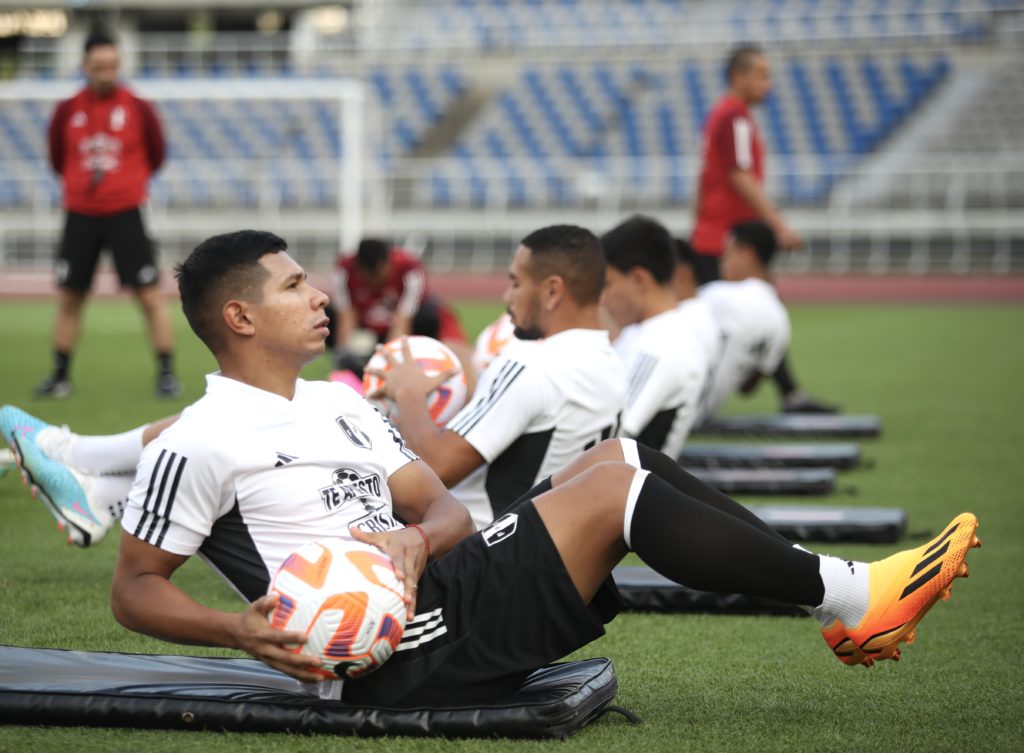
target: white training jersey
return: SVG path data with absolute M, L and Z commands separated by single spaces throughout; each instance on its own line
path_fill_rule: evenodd
M 350 525 L 371 533 L 403 527 L 393 514 L 388 477 L 416 458 L 387 419 L 349 387 L 340 383 L 298 381 L 293 400 L 217 375 L 209 375 L 205 396 L 182 412 L 181 418 L 144 449 L 122 523 L 124 530 L 150 544 L 177 555 L 199 554 L 249 602 L 266 593 L 270 579 L 285 558 L 316 537 L 348 536 Z
M 617 435 L 625 397 L 625 381 L 622 366 L 604 330 L 571 329 L 538 341 L 512 341 L 481 375 L 472 400 L 448 423 L 447 428 L 461 435 L 487 462 L 450 490 L 469 509 L 478 528 L 483 528 L 538 482 L 557 471 L 599 441 Z
M 768 375 L 775 372 L 788 350 L 791 333 L 788 315 L 773 286 L 765 280 L 750 278 L 742 281 L 717 281 L 702 286 L 698 292 L 699 298 L 707 304 L 722 333 L 722 346 L 721 357 L 712 375 L 710 388 L 707 392 L 702 412 L 703 417 L 709 417 L 755 373 Z
M 719 334 L 705 303 L 695 299 L 689 299 L 672 309 L 625 328 L 615 342 L 615 348 L 625 367 L 627 383 L 626 408 L 623 415 L 622 434 L 676 458 L 700 412 L 702 398 L 710 371 L 717 357 Z

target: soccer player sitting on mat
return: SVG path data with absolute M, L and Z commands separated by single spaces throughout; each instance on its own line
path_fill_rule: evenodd
M 721 258 L 721 270 L 724 279 L 705 284 L 698 289 L 698 297 L 709 306 L 713 317 L 722 331 L 723 343 L 719 360 L 705 395 L 702 418 L 711 418 L 726 400 L 735 393 L 749 394 L 756 388 L 762 376 L 774 374 L 789 348 L 791 329 L 787 311 L 770 280 L 770 266 L 778 248 L 774 232 L 765 222 L 750 221 L 738 224 L 733 228 Z
M 702 396 L 718 356 L 720 333 L 706 304 L 695 296 L 679 301 L 676 286 L 678 257 L 675 242 L 667 230 L 653 219 L 635 215 L 603 235 L 601 240 L 608 264 L 602 304 L 620 328 L 614 346 L 626 369 L 627 393 L 622 433 L 672 457 L 678 457 L 690 430 L 700 413 Z
M 629 440 L 605 440 L 532 489 L 503 518 L 476 534 L 467 511 L 370 405 L 345 385 L 299 380 L 300 369 L 325 351 L 327 297 L 307 283 L 303 269 L 285 252 L 285 241 L 268 233 L 244 231 L 206 240 L 178 269 L 182 305 L 191 326 L 215 356 L 221 370 L 209 377 L 207 393 L 164 431 L 150 431 L 124 518 L 112 589 L 112 609 L 122 625 L 165 640 L 240 649 L 299 680 L 319 681 L 311 669 L 320 660 L 285 649 L 301 635 L 273 629 L 266 620 L 277 599 L 266 594 L 270 576 L 293 549 L 318 537 L 350 535 L 386 551 L 403 581 L 410 621 L 429 612 L 434 627 L 428 635 L 408 635 L 389 660 L 373 674 L 345 682 L 340 696 L 350 703 L 396 707 L 471 702 L 515 690 L 530 672 L 598 638 L 619 609 L 610 570 L 630 551 L 674 582 L 700 589 L 760 595 L 804 606 L 817 617 L 828 646 L 847 665 L 899 656 L 899 643 L 913 639 L 918 621 L 966 570 L 966 551 L 977 544 L 975 516 L 963 512 L 932 542 L 870 564 L 810 553 L 787 542 L 739 504 L 686 474 L 673 459 Z M 196 602 L 170 579 L 193 554 L 201 554 L 250 604 L 241 613 L 211 609 Z M 64 467 L 27 451 L 35 441 L 30 416 L 7 406 L 2 421 L 5 435 L 34 479 L 53 479 Z M 323 489 L 345 483 L 339 468 L 378 481 L 324 497 Z M 294 461 L 282 464 L 277 454 L 286 449 Z
M 442 378 L 429 379 L 410 357 L 399 364 L 391 359 L 391 369 L 383 374 L 385 394 L 398 405 L 397 425 L 409 445 L 469 509 L 478 528 L 489 524 L 532 487 L 605 438 L 617 436 L 625 398 L 625 380 L 621 364 L 600 321 L 598 310 L 605 279 L 605 262 L 600 242 L 589 230 L 569 225 L 545 227 L 526 236 L 512 257 L 505 299 L 517 339 L 512 340 L 481 375 L 472 400 L 442 428 L 434 425 L 424 399 Z

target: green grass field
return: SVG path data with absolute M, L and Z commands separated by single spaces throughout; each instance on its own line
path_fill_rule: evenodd
M 1024 307 L 798 306 L 794 308 L 794 364 L 806 387 L 852 412 L 879 413 L 884 419 L 884 437 L 863 447 L 875 466 L 845 474 L 841 486 L 856 486 L 858 495 L 834 497 L 835 504 L 898 505 L 908 509 L 912 531 L 936 531 L 961 509 L 978 513 L 985 547 L 971 554 L 971 579 L 957 582 L 952 600 L 935 607 L 900 663 L 885 662 L 870 670 L 844 667 L 829 654 L 810 620 L 789 618 L 623 615 L 609 626 L 608 636 L 580 651 L 578 656 L 611 656 L 621 684 L 617 702 L 642 716 L 645 724 L 635 728 L 614 714 L 596 722 L 566 743 L 351 738 L 55 728 L 0 727 L 0 751 L 296 751 L 520 751 L 547 748 L 565 751 L 912 751 L 1024 750 L 1024 645 L 1014 632 L 1024 615 L 1021 561 L 1024 554 L 1024 386 Z M 73 373 L 78 395 L 62 403 L 34 402 L 27 395 L 48 368 L 49 303 L 0 302 L 0 398 L 84 433 L 118 431 L 164 415 L 198 397 L 213 362 L 179 319 L 179 369 L 188 391 L 176 404 L 153 399 L 153 368 L 137 315 L 126 301 L 93 304 Z M 123 630 L 108 609 L 109 578 L 116 553 L 116 536 L 87 552 L 67 547 L 42 505 L 30 498 L 13 472 L 0 480 L 0 642 L 16 645 L 159 653 L 218 653 L 207 649 L 170 646 Z M 175 577 L 185 589 L 212 607 L 239 609 L 235 595 L 198 562 L 191 562 Z M 835 546 L 834 554 L 874 560 L 897 546 Z M 472 332 L 495 315 L 497 307 L 465 306 L 461 310 Z M 772 409 L 776 400 L 769 387 L 750 402 L 731 404 L 730 410 Z M 310 378 L 326 374 L 325 361 L 308 368 Z

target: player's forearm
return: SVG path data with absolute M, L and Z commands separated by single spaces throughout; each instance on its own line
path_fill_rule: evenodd
M 412 316 L 397 312 L 393 317 L 391 326 L 389 332 L 388 340 L 393 340 L 403 336 L 411 334 L 412 328 Z
M 151 573 L 129 576 L 115 576 L 112 592 L 111 604 L 115 619 L 128 629 L 174 643 L 215 646 L 227 648 L 241 648 L 238 638 L 240 615 L 209 608 L 196 602 L 163 576 Z
M 732 186 L 757 215 L 776 230 L 784 226 L 781 216 L 773 203 L 769 200 L 762 187 L 753 174 L 748 171 L 736 169 L 730 173 L 730 182 Z
M 350 308 L 337 310 L 337 325 L 334 338 L 334 342 L 335 346 L 343 346 L 347 345 L 356 326 L 356 316 L 354 310 Z
M 436 425 L 430 415 L 422 391 L 415 388 L 404 388 L 397 391 L 394 398 L 398 411 L 398 426 L 402 436 L 408 445 L 438 476 L 447 487 L 451 485 L 442 472 L 445 465 L 443 438 L 444 430 Z
M 430 542 L 431 559 L 442 556 L 449 551 L 460 541 L 475 532 L 476 528 L 466 507 L 449 495 L 434 501 L 427 510 L 419 525 Z

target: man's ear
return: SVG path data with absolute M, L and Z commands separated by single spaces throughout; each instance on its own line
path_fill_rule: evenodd
M 631 268 L 628 273 L 628 277 L 633 284 L 641 286 L 645 289 L 651 287 L 651 283 L 653 282 L 653 277 L 648 270 L 639 266 Z
M 541 288 L 543 300 L 542 303 L 544 309 L 549 312 L 554 310 L 559 304 L 566 294 L 566 288 L 564 279 L 557 275 L 550 275 L 541 284 Z
M 225 304 L 222 310 L 223 318 L 229 332 L 243 336 L 251 336 L 255 334 L 255 327 L 250 314 L 250 310 L 249 306 L 246 302 L 237 300 L 231 300 Z

